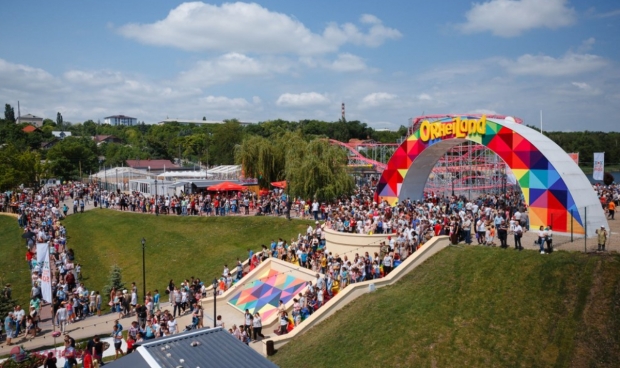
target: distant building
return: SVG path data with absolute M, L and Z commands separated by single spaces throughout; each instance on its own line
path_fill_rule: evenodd
M 157 124 L 162 125 L 168 123 L 173 123 L 175 122 L 184 125 L 194 124 L 199 125 L 225 124 L 224 123 L 226 122 L 222 121 L 200 120 L 177 119 L 166 119 L 159 122 Z M 249 122 L 243 122 L 239 121 L 239 124 L 243 126 L 251 125 L 253 123 Z
M 69 131 L 52 131 L 52 135 L 57 138 L 62 139 L 67 138 L 65 137 L 69 137 L 73 134 Z
M 126 160 L 127 165 L 133 169 L 144 170 L 157 173 L 166 171 L 183 170 L 181 167 L 174 164 L 169 160 L 164 160 L 161 159 L 157 160 Z
M 110 124 L 108 125 L 118 126 L 122 125 L 127 126 L 132 126 L 137 125 L 137 119 L 132 117 L 121 115 L 116 115 L 112 116 L 106 117 L 104 119 L 104 124 Z
M 40 131 L 41 130 L 32 125 L 27 125 L 21 130 L 26 133 L 31 133 L 36 131 Z
M 98 145 L 102 143 L 122 143 L 121 139 L 113 135 L 97 135 L 92 137 L 93 139 Z
M 43 123 L 43 118 L 35 116 L 31 114 L 27 114 L 17 118 L 17 124 L 26 123 L 28 123 L 38 128 L 42 127 Z

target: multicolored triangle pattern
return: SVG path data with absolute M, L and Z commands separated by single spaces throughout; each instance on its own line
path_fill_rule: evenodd
M 523 191 L 525 200 L 529 206 L 528 210 L 530 217 L 530 229 L 536 229 L 540 226 L 552 225 L 555 232 L 571 232 L 571 226 L 574 233 L 583 234 L 584 230 L 583 223 L 574 201 L 573 197 L 562 177 L 553 165 L 541 152 L 522 135 L 503 125 L 487 118 L 485 135 L 473 134 L 464 137 L 469 140 L 484 145 L 502 158 L 515 174 L 517 180 Z M 398 202 L 401 187 L 405 176 L 415 170 L 409 171 L 418 156 L 427 148 L 443 140 L 455 139 L 456 135 L 450 135 L 424 142 L 420 138 L 420 133 L 418 129 L 409 138 L 404 141 L 389 162 L 378 183 L 377 192 L 381 200 L 385 200 L 392 205 Z M 434 124 L 445 124 L 452 123 L 452 117 L 434 122 Z M 479 119 L 479 117 L 462 116 L 461 119 Z
M 288 273 L 283 273 L 272 269 L 268 269 L 257 275 L 256 279 L 247 282 L 243 285 L 243 289 L 232 297 L 229 301 L 229 303 L 243 312 L 247 309 L 253 314 L 258 311 L 264 321 L 271 317 L 277 310 L 280 299 L 286 304 L 306 286 L 306 281 L 298 278 Z

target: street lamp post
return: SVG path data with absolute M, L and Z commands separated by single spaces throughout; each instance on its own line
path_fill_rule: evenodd
M 212 283 L 213 289 L 213 308 L 214 306 L 213 313 L 213 321 L 214 329 L 216 326 L 217 317 L 216 308 L 216 298 L 217 292 L 218 280 L 214 278 Z
M 142 246 L 143 274 L 143 297 L 146 302 L 146 287 L 145 268 L 145 244 L 146 242 L 145 238 L 142 238 L 141 242 Z

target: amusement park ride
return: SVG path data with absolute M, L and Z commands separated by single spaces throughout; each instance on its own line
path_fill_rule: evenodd
M 449 149 L 436 163 L 427 181 L 425 192 L 448 195 L 452 194 L 463 195 L 467 197 L 476 196 L 482 193 L 498 193 L 509 188 L 517 187 L 515 177 L 500 157 L 482 145 L 472 142 L 466 142 Z M 340 146 L 348 151 L 349 167 L 356 169 L 363 169 L 365 173 L 370 174 L 375 173 L 379 176 L 387 167 L 387 163 L 398 146 L 406 137 L 402 137 L 399 143 L 382 143 L 354 140 L 347 143 L 330 139 L 331 144 Z M 433 122 L 458 115 L 427 115 L 417 117 L 410 120 L 408 136 L 417 130 L 423 121 Z M 504 115 L 487 115 L 487 118 L 505 119 Z M 516 123 L 522 124 L 522 119 L 515 119 Z M 481 117 L 475 114 L 468 116 Z

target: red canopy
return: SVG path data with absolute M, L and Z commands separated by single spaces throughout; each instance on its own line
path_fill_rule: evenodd
M 259 195 L 263 196 L 269 194 L 269 190 L 265 189 L 261 189 L 259 192 Z
M 224 182 L 208 187 L 207 190 L 212 191 L 241 191 L 246 189 L 244 186 L 230 182 Z
M 281 181 L 277 182 L 272 182 L 271 185 L 277 188 L 285 189 L 287 185 L 286 182 L 287 181 Z

